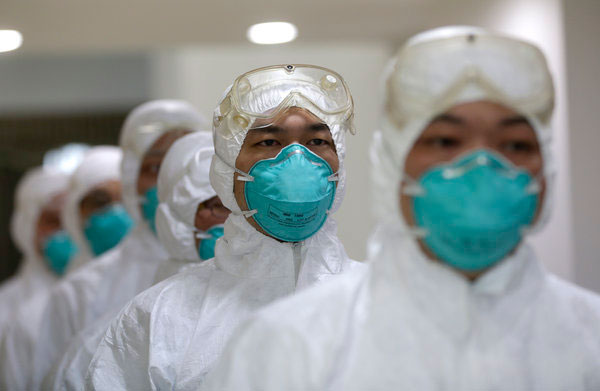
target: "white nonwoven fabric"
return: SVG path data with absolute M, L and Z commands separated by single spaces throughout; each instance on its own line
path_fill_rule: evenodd
M 97 259 L 90 265 L 56 289 L 42 322 L 41 339 L 53 342 L 36 343 L 33 381 L 28 382 L 37 388 L 44 378 L 42 389 L 61 389 L 69 384 L 80 390 L 83 386 L 83 378 L 93 351 L 110 320 L 127 301 L 153 284 L 159 269 L 168 259 L 168 254 L 141 217 L 140 204 L 141 197 L 136 192 L 141 160 L 154 142 L 164 134 L 172 130 L 186 130 L 193 133 L 202 129 L 206 122 L 196 109 L 187 102 L 170 100 L 155 100 L 140 105 L 129 114 L 123 126 L 120 137 L 120 146 L 123 152 L 123 159 L 120 168 L 123 180 L 123 202 L 130 216 L 134 217 L 137 224 L 130 234 L 117 246 Z
M 39 215 L 45 204 L 51 200 L 54 196 L 67 190 L 69 175 L 53 170 L 38 167 L 28 171 L 18 183 L 15 193 L 15 204 L 10 224 L 11 238 L 23 256 L 16 274 L 0 285 L 0 335 L 15 316 L 17 308 L 23 305 L 36 296 L 46 294 L 48 289 L 58 280 L 58 276 L 49 269 L 41 254 L 36 249 L 35 242 L 35 232 Z
M 423 256 L 412 239 L 403 235 L 402 223 L 382 226 L 376 237 L 381 251 L 368 272 L 340 276 L 328 284 L 308 290 L 266 308 L 240 327 L 231 339 L 215 369 L 207 377 L 201 390 L 357 390 L 523 390 L 596 390 L 600 385 L 600 374 L 596 368 L 600 359 L 600 340 L 597 331 L 600 326 L 600 300 L 597 296 L 557 278 L 544 271 L 529 246 L 521 246 L 517 252 L 472 284 L 444 265 L 432 262 Z
M 122 169 L 122 179 L 124 198 L 127 208 L 132 218 L 139 224 L 142 220 L 138 203 L 137 184 L 141 160 L 146 152 L 158 138 L 172 129 L 193 131 L 208 129 L 208 122 L 189 102 L 178 100 L 155 100 L 143 104 L 135 108 L 127 117 L 120 135 L 120 145 L 123 151 Z
M 233 211 L 224 225 L 224 236 L 217 241 L 214 259 L 198 264 L 147 290 L 130 302 L 113 321 L 97 350 L 88 370 L 86 388 L 99 390 L 122 389 L 196 389 L 219 356 L 230 334 L 249 314 L 271 302 L 355 267 L 357 263 L 350 260 L 337 236 L 335 222 L 330 216 L 324 225 L 315 235 L 300 243 L 283 243 L 257 232 L 241 214 L 233 194 L 233 167 L 247 133 L 228 139 L 220 132 L 214 131 L 215 154 L 210 171 L 211 184 L 226 207 Z M 341 202 L 345 186 L 343 168 L 345 130 L 340 124 L 329 123 L 342 168 L 335 201 L 337 208 Z M 215 118 L 220 114 L 216 109 Z
M 400 184 L 404 178 L 404 162 L 414 143 L 433 118 L 455 105 L 482 100 L 486 100 L 503 104 L 523 114 L 531 124 L 537 136 L 541 149 L 544 166 L 543 172 L 546 183 L 545 201 L 539 218 L 531 232 L 541 229 L 548 220 L 552 209 L 553 186 L 556 169 L 551 147 L 552 134 L 550 115 L 554 106 L 552 77 L 546 63 L 536 64 L 538 68 L 522 70 L 523 76 L 539 79 L 543 84 L 540 89 L 547 92 L 531 105 L 536 110 L 521 111 L 516 102 L 505 99 L 481 85 L 477 79 L 465 84 L 450 97 L 438 97 L 445 100 L 437 105 L 421 107 L 410 112 L 411 102 L 395 102 L 401 98 L 393 99 L 399 84 L 404 87 L 410 86 L 417 91 L 427 91 L 427 86 L 436 81 L 423 78 L 422 74 L 412 69 L 403 69 L 402 65 L 411 61 L 399 61 L 406 49 L 442 39 L 495 35 L 481 28 L 465 26 L 434 29 L 420 34 L 410 39 L 388 65 L 384 74 L 387 100 L 382 115 L 380 129 L 375 132 L 370 152 L 371 164 L 373 211 L 378 221 L 395 220 L 399 214 L 397 197 Z M 462 45 L 452 44 L 450 48 L 444 50 L 443 44 L 438 44 L 439 51 L 434 51 L 423 65 L 439 71 L 442 76 L 448 63 L 462 62 L 464 56 L 468 56 L 471 66 L 484 76 L 487 70 L 498 78 L 498 74 L 491 64 L 485 59 L 486 47 L 472 44 L 465 39 Z M 499 86 L 507 89 L 519 87 L 513 74 L 499 74 L 504 77 Z M 507 45 L 504 58 L 513 59 L 519 56 L 521 47 L 511 48 Z M 392 100 L 403 109 L 392 107 Z M 437 97 L 427 97 L 435 102 Z
M 160 203 L 157 211 L 156 220 L 157 231 L 159 239 L 170 254 L 170 258 L 176 262 L 199 262 L 200 260 L 195 243 L 195 215 L 199 204 L 217 195 L 209 181 L 209 173 L 211 161 L 214 154 L 212 132 L 198 132 L 182 138 L 174 144 L 165 158 L 159 175 L 158 186 L 158 192 Z
M 198 131 L 185 136 L 173 143 L 162 162 L 158 180 L 159 199 L 166 200 L 159 205 L 169 211 L 178 211 L 178 204 L 200 203 L 212 197 L 216 194 L 210 185 L 208 178 L 208 173 L 213 152 L 212 133 L 204 131 Z M 68 348 L 46 377 L 42 386 L 44 390 L 79 390 L 83 388 L 83 379 L 95 351 L 107 328 L 117 311 L 111 311 L 79 332 L 70 342 Z M 169 261 L 160 263 L 153 281 L 159 282 L 176 273 L 181 269 L 200 261 L 195 248 L 193 226 L 174 217 L 175 226 L 170 225 L 174 222 L 165 220 L 159 209 L 156 216 L 158 237 L 169 253 Z M 181 261 L 176 256 L 182 251 L 178 248 L 184 247 L 189 250 L 191 255 Z
M 86 194 L 95 187 L 105 182 L 115 180 L 120 182 L 121 178 L 120 168 L 122 157 L 122 153 L 120 148 L 112 146 L 96 146 L 87 151 L 81 163 L 71 176 L 69 186 L 69 190 L 63 211 L 62 216 L 63 225 L 76 244 L 79 250 L 78 254 L 70 263 L 68 267 L 68 271 L 73 271 L 88 262 L 93 256 L 90 247 L 84 234 L 79 209 L 79 204 Z
M 69 308 L 76 300 L 84 300 L 83 296 L 71 291 L 72 282 L 85 272 L 86 267 L 93 264 L 89 262 L 92 257 L 86 240 L 84 236 L 79 214 L 79 202 L 93 188 L 107 181 L 120 179 L 119 167 L 122 155 L 119 148 L 110 146 L 98 146 L 88 150 L 79 166 L 70 177 L 67 196 L 62 213 L 62 224 L 77 244 L 79 251 L 78 255 L 71 261 L 66 274 L 41 300 L 35 303 L 31 302 L 25 307 L 20 309 L 15 319 L 0 341 L 0 389 L 37 389 L 49 362 L 45 360 L 48 352 L 54 352 L 63 340 L 45 336 L 52 331 L 45 328 L 50 323 L 61 333 L 67 335 L 73 324 L 66 321 L 66 313 L 76 318 L 83 315 L 76 310 L 72 313 L 53 311 L 53 303 L 58 299 L 61 309 Z M 66 297 L 55 298 L 68 286 L 70 291 Z M 87 306 L 86 310 L 91 313 L 97 309 Z
M 340 276 L 333 283 L 312 289 L 263 310 L 239 329 L 232 339 L 215 370 L 206 380 L 203 390 L 388 390 L 405 389 L 428 390 L 593 390 L 600 388 L 600 336 L 597 331 L 600 324 L 600 297 L 561 280 L 544 270 L 526 240 L 513 253 L 472 282 L 444 264 L 431 261 L 421 251 L 398 211 L 398 196 L 405 158 L 415 140 L 437 112 L 414 114 L 405 111 L 402 128 L 387 114 L 394 108 L 386 107 L 381 130 L 375 134 L 375 142 L 372 150 L 375 206 L 382 223 L 368 240 L 370 265 L 369 273 Z M 541 144 L 547 192 L 551 194 L 554 164 L 550 151 L 550 131 L 547 116 L 553 105 L 552 101 L 539 107 L 539 113 L 524 113 L 534 128 Z M 407 45 L 414 45 L 443 37 L 491 34 L 480 29 L 462 28 L 455 30 L 432 31 L 410 41 Z M 473 84 L 457 94 L 451 105 L 488 98 L 486 89 Z M 419 76 L 392 65 L 387 76 L 410 80 Z M 439 55 L 430 57 L 441 67 L 452 62 L 452 51 L 440 50 Z M 551 209 L 547 194 L 538 228 L 544 223 Z M 539 68 L 533 77 L 548 72 L 547 68 Z M 519 52 L 508 52 L 506 56 L 518 56 Z M 511 75 L 506 75 L 506 83 L 511 83 Z

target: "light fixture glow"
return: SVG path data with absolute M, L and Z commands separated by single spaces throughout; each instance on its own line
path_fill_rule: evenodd
M 21 33 L 15 30 L 0 30 L 0 52 L 6 52 L 14 50 L 19 48 L 22 44 L 23 39 Z
M 269 22 L 267 23 L 261 23 L 250 26 L 247 32 L 247 37 L 249 41 L 258 44 L 278 44 L 293 41 L 297 36 L 297 29 L 295 25 L 285 22 Z

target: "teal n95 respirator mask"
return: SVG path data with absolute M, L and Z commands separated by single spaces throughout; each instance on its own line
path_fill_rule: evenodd
M 538 209 L 540 188 L 539 182 L 526 171 L 515 166 L 504 158 L 491 151 L 480 149 L 456 159 L 448 164 L 439 165 L 425 172 L 418 180 L 407 183 L 404 188 L 404 193 L 413 197 L 413 214 L 417 228 L 415 231 L 429 249 L 442 261 L 461 270 L 474 271 L 482 270 L 491 266 L 505 257 L 519 245 L 525 231 L 534 221 Z
M 325 222 L 334 199 L 336 187 L 334 182 L 338 180 L 337 174 L 325 160 L 300 144 L 292 144 L 283 148 L 276 157 L 259 161 L 254 164 L 247 174 L 235 168 L 239 175 L 237 180 L 245 181 L 244 197 L 250 211 L 243 211 L 246 217 L 252 216 L 259 226 L 267 233 L 277 239 L 288 242 L 296 242 L 304 240 L 315 234 Z

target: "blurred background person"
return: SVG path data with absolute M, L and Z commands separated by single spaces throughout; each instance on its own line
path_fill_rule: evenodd
M 222 236 L 223 224 L 229 212 L 221 203 L 209 182 L 209 171 L 211 159 L 214 154 L 212 138 L 212 134 L 206 130 L 189 134 L 175 141 L 164 158 L 160 165 L 157 189 L 160 201 L 156 215 L 156 224 L 158 237 L 169 254 L 169 260 L 159 265 L 153 282 L 157 283 L 182 270 L 214 256 L 214 246 L 217 239 Z M 67 350 L 49 373 L 42 386 L 43 390 L 82 389 L 85 374 L 95 351 L 114 315 L 114 311 L 110 311 L 100 319 L 84 329 L 71 339 Z M 190 216 L 189 212 L 195 208 L 196 212 Z
M 388 216 L 369 239 L 371 270 L 367 276 L 348 275 L 267 309 L 236 335 L 208 389 L 337 389 L 350 390 L 429 389 L 592 390 L 600 385 L 597 364 L 600 360 L 600 297 L 558 278 L 542 267 L 526 238 L 549 219 L 556 166 L 550 150 L 550 119 L 554 105 L 554 87 L 546 61 L 539 48 L 524 41 L 472 27 L 447 27 L 425 32 L 410 39 L 394 59 L 387 80 L 386 112 L 381 131 L 375 134 L 373 175 L 379 195 L 395 194 L 395 205 L 386 202 Z
M 56 292 L 82 270 L 88 262 L 95 261 L 93 251 L 108 250 L 124 237 L 132 225 L 132 220 L 122 208 L 121 199 L 120 165 L 122 154 L 118 147 L 99 146 L 90 149 L 85 155 L 82 162 L 71 176 L 62 215 L 63 225 L 76 244 L 78 252 L 69 265 L 70 272 L 56 285 L 52 288 L 43 304 L 34 308 L 26 307 L 20 310 L 18 317 L 0 340 L 0 384 L 2 388 L 12 389 L 32 388 L 25 385 L 31 378 L 29 372 L 32 368 L 34 348 L 39 348 L 38 342 L 53 343 L 45 339 L 39 339 L 44 332 L 39 326 L 43 323 L 44 315 Z M 70 295 L 67 300 L 78 299 Z M 68 307 L 69 302 L 60 304 Z M 68 326 L 65 322 L 62 326 Z
M 61 220 L 61 212 L 64 204 L 69 178 L 68 174 L 42 167 L 38 167 L 29 171 L 20 181 L 15 197 L 16 208 L 11 221 L 11 231 L 13 240 L 24 255 L 18 273 L 0 286 L 0 330 L 16 316 L 17 308 L 39 294 L 44 294 L 65 272 L 69 262 L 78 250 L 63 226 Z
M 33 363 L 27 376 L 29 388 L 37 389 L 54 362 L 63 353 L 71 339 L 79 332 L 99 319 L 107 312 L 115 312 L 137 293 L 152 285 L 158 266 L 167 259 L 167 254 L 154 235 L 154 216 L 157 205 L 156 184 L 160 164 L 173 142 L 187 133 L 199 130 L 205 122 L 202 116 L 188 103 L 179 101 L 155 101 L 142 105 L 131 113 L 123 126 L 120 142 L 123 154 L 120 170 L 123 188 L 123 204 L 110 204 L 104 207 L 96 225 L 86 226 L 85 234 L 96 257 L 114 246 L 114 249 L 72 275 L 55 288 L 40 322 L 39 329 L 28 343 L 33 346 L 31 352 Z M 120 243 L 126 231 L 135 220 L 136 228 Z M 84 209 L 86 201 L 85 197 L 80 204 Z M 126 215 L 128 224 L 124 225 Z
M 16 310 L 34 296 L 47 294 L 51 286 L 68 271 L 71 260 L 77 255 L 78 250 L 73 240 L 63 225 L 62 214 L 67 194 L 69 177 L 78 166 L 89 147 L 83 144 L 68 144 L 59 148 L 48 151 L 44 154 L 43 166 L 30 169 L 21 179 L 15 191 L 15 208 L 10 223 L 11 237 L 23 256 L 19 271 L 11 278 L 0 285 L 0 306 L 7 306 L 0 317 L 0 325 L 5 320 L 16 315 Z M 40 299 L 36 307 L 41 307 L 45 301 Z M 3 263 L 9 263 L 6 258 Z

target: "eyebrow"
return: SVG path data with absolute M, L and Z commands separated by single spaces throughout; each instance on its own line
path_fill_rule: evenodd
M 451 114 L 445 113 L 444 113 L 434 117 L 434 119 L 429 123 L 440 122 L 445 122 L 458 125 L 464 123 L 464 122 L 461 118 Z
M 321 131 L 325 130 L 330 131 L 330 130 L 329 126 L 325 123 L 313 123 L 308 126 L 308 130 L 317 131 Z
M 284 131 L 284 129 L 278 126 L 274 125 L 269 125 L 265 127 L 262 127 L 250 128 L 249 131 L 257 132 L 262 133 L 279 133 Z
M 526 125 L 530 125 L 530 124 L 526 117 L 521 115 L 517 115 L 512 117 L 506 118 L 500 121 L 500 125 L 507 127 L 526 124 Z

